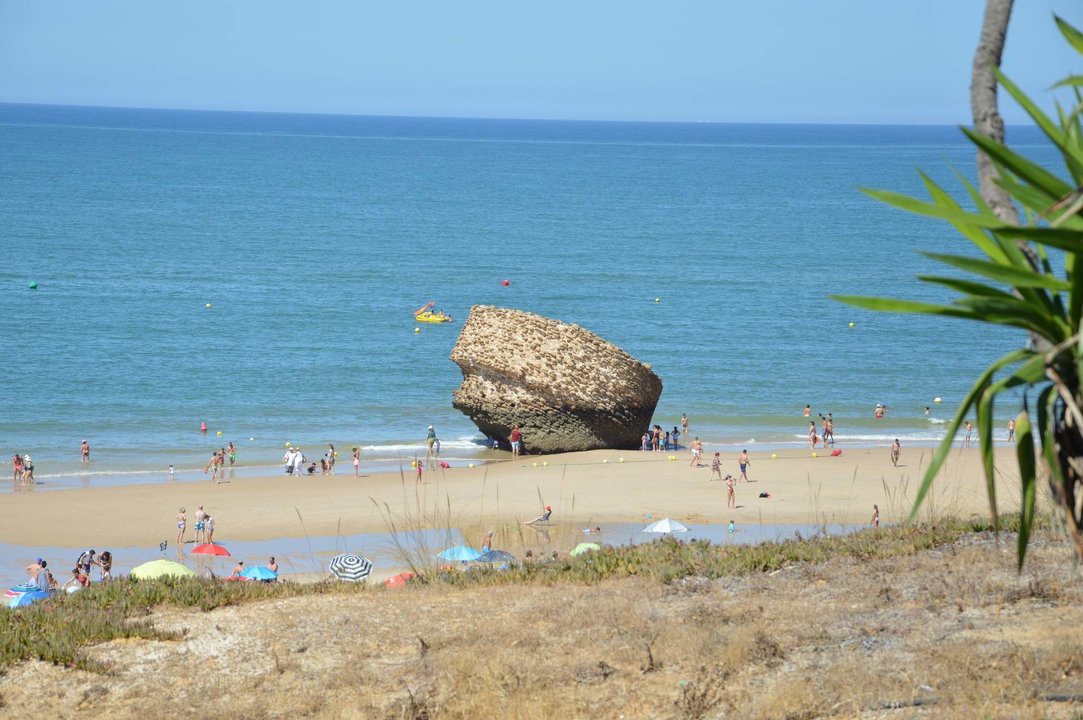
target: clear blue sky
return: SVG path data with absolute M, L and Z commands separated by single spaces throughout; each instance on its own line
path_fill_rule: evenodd
M 496 1 L 229 0 L 0 0 L 0 102 L 396 115 L 583 119 L 765 122 L 967 123 L 970 62 L 978 36 L 984 3 L 980 0 L 679 0 L 656 2 L 597 0 Z M 1082 64 L 1061 40 L 1051 20 L 1054 11 L 1083 26 L 1083 6 L 1076 0 L 1017 0 L 1003 69 L 1048 105 L 1050 84 Z M 1009 103 L 1001 103 L 1009 123 L 1024 117 Z

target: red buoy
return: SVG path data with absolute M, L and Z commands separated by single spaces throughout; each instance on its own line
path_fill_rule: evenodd
M 506 287 L 510 286 L 510 282 L 508 279 L 504 279 L 502 282 L 502 284 L 505 288 Z

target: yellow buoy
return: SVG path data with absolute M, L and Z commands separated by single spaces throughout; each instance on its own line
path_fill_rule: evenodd
M 208 303 L 206 303 L 205 306 L 206 309 L 210 309 L 212 308 L 212 304 Z
M 817 457 L 817 453 L 816 452 L 812 452 L 811 455 L 812 458 L 816 458 Z
M 536 468 L 538 465 L 538 463 L 533 461 L 532 466 Z
M 412 461 L 411 463 L 411 467 L 412 469 L 416 469 L 417 467 L 417 463 L 416 461 Z
M 853 329 L 855 325 L 854 322 L 850 322 L 849 324 L 849 328 Z
M 606 458 L 601 461 L 604 465 L 605 464 L 609 462 L 607 458 Z
M 217 431 L 216 435 L 218 436 L 216 437 L 222 437 L 222 433 L 221 431 Z
M 656 303 L 660 303 L 660 298 L 656 297 L 655 300 Z
M 618 460 L 619 463 L 624 463 L 625 461 L 626 460 L 622 457 L 621 456 Z
M 776 453 L 772 453 L 771 456 L 772 459 L 777 459 L 777 455 Z
M 548 466 L 548 462 L 547 461 L 543 461 L 542 465 L 546 467 Z
M 284 443 L 284 447 L 286 448 L 290 448 L 291 447 L 291 443 L 288 441 Z
M 943 400 L 939 397 L 935 397 L 937 398 L 934 398 L 934 404 L 940 404 L 942 401 Z
M 414 332 L 416 333 L 420 333 L 420 329 L 419 327 L 415 327 Z
M 472 469 L 476 466 L 472 463 L 470 463 L 469 462 L 468 467 Z

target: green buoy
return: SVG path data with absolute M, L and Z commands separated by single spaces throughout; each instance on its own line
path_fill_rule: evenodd
M 37 281 L 31 280 L 28 286 L 30 290 L 31 289 L 34 290 L 38 288 L 38 284 Z

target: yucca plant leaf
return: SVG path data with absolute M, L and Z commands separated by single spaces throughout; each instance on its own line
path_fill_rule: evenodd
M 990 138 L 964 128 L 964 133 L 999 165 L 1009 170 L 1022 180 L 1046 194 L 1051 203 L 1068 194 L 1073 188 L 1056 176 L 1045 169 Z
M 1055 89 L 1065 87 L 1083 87 L 1083 76 L 1079 75 L 1070 75 L 1065 78 L 1055 83 L 1050 89 Z
M 921 253 L 927 257 L 934 259 L 956 268 L 992 279 L 1017 288 L 1040 288 L 1057 292 L 1070 290 L 1072 285 L 1054 276 L 1035 272 L 1027 262 L 1026 269 L 959 255 L 935 253 Z
M 957 307 L 891 298 L 863 296 L 831 295 L 830 298 L 846 304 L 864 309 L 885 312 L 924 314 L 975 319 L 977 315 L 972 311 Z
M 996 393 L 987 383 L 979 392 L 976 407 L 976 418 L 980 453 L 994 531 L 999 529 L 995 475 L 994 451 L 992 438 L 993 424 L 993 410 Z
M 1034 521 L 1036 500 L 1036 469 L 1034 439 L 1028 412 L 1025 408 L 1016 418 L 1016 454 L 1018 462 L 1021 482 L 1021 501 L 1017 556 L 1018 571 L 1022 571 Z
M 867 188 L 858 188 L 864 193 L 880 201 L 908 212 L 934 218 L 943 219 L 953 223 L 959 223 L 994 229 L 1005 227 L 1004 223 L 997 218 L 945 208 L 935 203 L 926 202 L 903 194 Z
M 971 294 L 976 296 L 1009 299 L 1013 297 L 1010 293 L 978 282 L 950 277 L 927 275 L 918 275 L 918 279 L 922 281 L 941 285 L 965 294 Z
M 1074 147 L 1068 142 L 1064 130 L 1055 123 L 1007 77 L 998 69 L 994 68 L 994 72 L 999 82 L 1033 120 L 1043 132 L 1062 152 L 1063 158 L 1070 173 L 1077 184 L 1083 181 L 1083 155 L 1078 147 Z
M 1067 22 L 1060 17 L 1055 15 L 1054 18 L 1060 32 L 1074 49 L 1083 56 L 1083 34 Z
M 993 231 L 996 236 L 1007 239 L 1016 240 L 1026 240 L 1069 252 L 1083 252 L 1083 231 L 1063 228 L 1049 228 L 1004 226 Z
M 953 221 L 949 220 L 953 227 L 966 237 L 986 255 L 995 260 L 1004 258 L 1004 254 L 1002 250 L 993 239 L 988 236 L 984 230 L 971 222 Z M 936 205 L 951 212 L 965 213 L 968 218 L 973 214 L 967 212 L 945 191 L 936 183 L 924 173 L 919 173 L 931 197 Z M 998 219 L 990 212 L 987 218 L 994 221 Z
M 948 425 L 943 439 L 935 452 L 918 489 L 908 520 L 913 521 L 953 445 L 955 437 L 966 415 L 975 404 L 981 392 L 989 383 L 995 374 L 1005 367 L 1026 359 L 1034 353 L 1023 348 L 1004 355 L 985 369 L 961 403 L 954 417 Z

